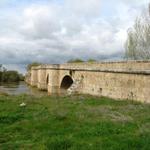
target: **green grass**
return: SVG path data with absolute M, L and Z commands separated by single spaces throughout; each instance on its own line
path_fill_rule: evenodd
M 25 95 L 16 96 L 12 96 L 2 95 L 0 98 L 0 150 L 13 150 L 17 149 L 22 150 L 26 150 L 30 149 L 35 150 L 149 150 L 150 146 L 150 105 L 131 101 L 117 101 L 107 98 L 100 98 L 96 97 L 79 95 L 73 96 L 64 96 L 59 97 L 55 96 L 36 97 Z M 20 104 L 23 102 L 27 103 L 25 107 L 20 107 Z

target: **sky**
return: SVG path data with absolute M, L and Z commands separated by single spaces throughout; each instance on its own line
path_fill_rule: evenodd
M 98 60 L 118 60 L 122 59 L 125 51 L 124 46 L 127 36 L 127 30 L 132 27 L 137 16 L 139 16 L 148 6 L 149 0 L 0 0 L 0 64 L 2 64 L 9 69 L 15 69 L 25 74 L 26 65 L 35 61 L 48 64 L 51 63 L 57 64 L 58 63 L 63 63 L 71 59 L 80 58 L 86 60 L 90 59 L 90 58 Z

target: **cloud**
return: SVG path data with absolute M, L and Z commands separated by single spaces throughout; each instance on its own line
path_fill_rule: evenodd
M 81 17 L 81 16 L 86 17 L 91 17 L 98 16 L 100 14 L 101 0 L 88 0 L 88 3 L 87 0 L 65 0 L 65 7 L 64 7 L 68 12 L 69 10 L 69 15 L 71 12 L 71 15 L 73 15 Z
M 124 43 L 127 37 L 126 30 L 133 25 L 135 17 L 140 14 L 141 10 L 143 9 L 143 5 L 146 6 L 147 2 L 146 0 L 141 2 L 135 0 L 131 1 L 128 0 L 124 1 L 114 0 L 110 1 L 98 0 L 89 0 L 87 3 L 87 0 L 75 0 L 69 0 L 59 1 L 60 3 L 53 1 L 51 2 L 47 0 L 43 1 L 45 2 L 32 0 L 31 2 L 26 2 L 26 4 L 21 4 L 17 3 L 15 8 L 8 9 L 4 8 L 0 10 L 0 20 L 1 21 L 0 28 L 0 57 L 1 63 L 5 65 L 10 68 L 21 68 L 25 66 L 25 65 L 34 61 L 37 61 L 45 63 L 62 63 L 72 58 L 79 58 L 87 59 L 91 58 L 100 59 L 119 59 L 123 56 L 124 50 Z M 5 8 L 7 3 L 9 2 L 5 3 Z M 111 5 L 115 3 L 115 6 Z M 4 6 L 4 0 L 3 3 Z

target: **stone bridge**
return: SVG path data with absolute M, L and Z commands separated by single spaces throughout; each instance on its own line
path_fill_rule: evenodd
M 99 96 L 103 96 L 110 97 L 116 99 L 127 99 L 140 101 L 145 102 L 150 102 L 150 61 L 123 61 L 119 62 L 110 62 L 88 63 L 72 63 L 56 65 L 43 65 L 36 67 L 32 67 L 31 71 L 28 72 L 26 76 L 26 82 L 32 86 L 34 86 L 41 90 L 47 90 L 49 94 L 57 93 L 58 94 L 65 91 L 69 94 L 74 93 L 87 94 Z

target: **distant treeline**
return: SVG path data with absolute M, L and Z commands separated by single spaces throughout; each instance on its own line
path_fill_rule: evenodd
M 97 62 L 97 60 L 93 59 L 89 59 L 85 61 L 85 60 L 79 58 L 73 59 L 72 59 L 66 62 L 69 63 L 78 63 L 89 62 L 93 63 L 91 62 Z
M 7 71 L 7 69 L 1 65 L 0 66 L 0 82 L 16 82 L 23 81 L 24 80 L 24 76 L 21 74 L 20 74 L 16 71 L 10 70 L 12 71 Z

